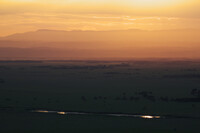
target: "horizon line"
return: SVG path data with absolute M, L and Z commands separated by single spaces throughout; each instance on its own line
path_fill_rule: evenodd
M 190 30 L 195 31 L 200 31 L 200 29 L 187 28 L 173 29 L 168 29 L 164 30 L 166 29 L 155 30 L 151 30 L 137 29 L 125 29 L 109 30 L 66 30 L 52 29 L 42 28 L 40 29 L 27 31 L 23 32 L 19 32 L 6 35 L 1 36 L 0 34 L 0 38 L 3 38 L 18 34 L 22 34 L 34 32 L 44 31 L 48 31 L 63 32 L 112 32 L 127 31 L 135 31 L 148 32 L 165 31 L 192 31 Z

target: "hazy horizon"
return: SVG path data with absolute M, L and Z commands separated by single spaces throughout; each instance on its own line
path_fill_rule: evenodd
M 120 58 L 183 58 L 200 58 L 200 54 L 197 53 L 200 49 L 200 12 L 199 8 L 200 2 L 197 0 L 130 0 L 119 1 L 113 0 L 108 1 L 104 0 L 59 0 L 61 1 L 52 0 L 48 1 L 44 0 L 0 0 L 0 43 L 1 57 L 34 57 L 45 56 L 45 58 L 52 56 L 70 58 L 109 58 L 113 57 Z
M 0 38 L 0 42 L 1 58 L 11 57 L 16 58 L 22 57 L 31 58 L 48 58 L 79 59 L 118 58 L 184 58 L 200 58 L 199 52 L 200 48 L 199 44 L 200 42 L 199 33 L 200 35 L 200 30 L 163 30 L 149 31 L 132 29 L 132 30 L 101 31 L 72 31 L 40 29 L 40 30 L 16 34 Z
M 0 0 L 0 133 L 114 133 L 199 133 L 200 129 L 200 27 L 200 0 Z
M 34 31 L 38 29 L 45 29 L 68 30 L 92 30 L 96 31 L 113 30 L 126 30 L 130 29 L 151 30 L 159 30 L 182 29 L 200 29 L 200 12 L 199 8 L 200 2 L 197 0 L 158 0 L 127 0 L 121 1 L 117 0 L 112 0 L 108 1 L 104 0 L 62 0 L 58 1 L 52 0 L 47 1 L 45 0 L 0 0 L 0 15 L 1 19 L 0 26 L 0 36 L 5 36 L 16 33 L 21 33 L 30 31 Z

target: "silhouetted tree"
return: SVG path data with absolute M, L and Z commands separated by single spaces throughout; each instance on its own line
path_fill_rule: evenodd
M 198 91 L 196 90 L 198 89 L 192 89 L 191 93 L 194 97 L 196 95 Z
M 115 100 L 120 100 L 120 97 L 116 97 Z
M 98 99 L 95 95 L 94 100 L 98 100 Z
M 167 97 L 160 97 L 160 100 L 167 102 L 169 101 L 169 98 Z
M 99 99 L 102 99 L 102 96 L 99 96 Z
M 133 101 L 138 101 L 139 99 L 139 97 L 137 97 L 131 96 L 130 99 L 131 101 L 135 100 Z
M 5 80 L 1 79 L 0 80 L 0 84 L 4 84 L 5 82 Z
M 192 95 L 195 96 L 199 97 L 200 99 L 200 90 L 196 89 L 193 89 L 191 92 Z
M 147 96 L 146 98 L 151 101 L 154 102 L 156 101 L 155 97 L 153 96 Z
M 80 98 L 84 101 L 86 101 L 86 97 L 84 96 L 83 96 Z
M 123 96 L 122 100 L 127 100 L 126 96 Z
M 8 101 L 11 101 L 11 98 L 7 98 L 4 100 Z

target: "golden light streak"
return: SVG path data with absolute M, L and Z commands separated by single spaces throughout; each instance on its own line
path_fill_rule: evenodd
M 144 115 L 142 116 L 141 117 L 141 118 L 148 119 L 158 119 L 162 117 L 158 116 L 154 116 L 148 115 Z
M 141 116 L 141 118 L 148 119 L 153 119 L 155 117 L 146 115 L 145 116 Z
M 57 114 L 64 115 L 68 114 L 65 112 L 57 112 Z
M 49 111 L 45 110 L 37 110 L 33 112 L 44 113 L 49 113 Z

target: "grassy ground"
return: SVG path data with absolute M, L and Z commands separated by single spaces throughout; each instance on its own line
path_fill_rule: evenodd
M 44 62 L 0 62 L 0 125 L 0 129 L 4 132 L 29 132 L 68 132 L 108 132 L 138 132 L 166 133 L 181 132 L 198 132 L 199 128 L 198 125 L 200 120 L 191 118 L 190 119 L 180 118 L 152 120 L 118 117 L 120 118 L 99 116 L 63 116 L 52 114 L 37 114 L 24 111 L 26 109 L 39 109 L 77 111 L 102 112 L 113 112 L 132 113 L 156 115 L 168 115 L 192 117 L 196 118 L 200 117 L 200 102 L 182 101 L 179 99 L 197 98 L 197 94 L 193 95 L 190 92 L 194 89 L 200 90 L 200 61 L 128 61 L 124 62 L 116 61 L 78 61 L 58 62 L 46 61 Z M 7 111 L 8 108 L 13 111 Z

